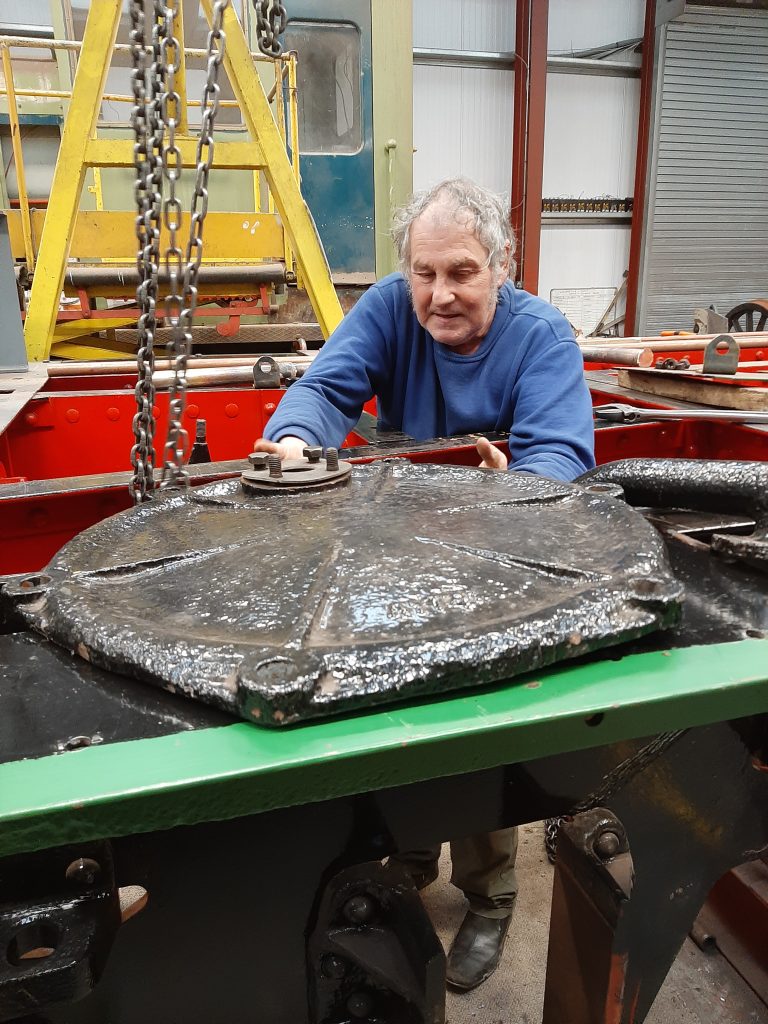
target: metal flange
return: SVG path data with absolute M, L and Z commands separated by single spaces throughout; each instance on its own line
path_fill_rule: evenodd
M 249 494 L 262 494 L 266 492 L 320 490 L 340 485 L 348 482 L 352 467 L 351 463 L 338 460 L 338 450 L 331 448 L 327 449 L 323 459 L 320 448 L 306 448 L 306 458 L 281 461 L 280 456 L 255 453 L 248 458 L 252 468 L 241 475 L 241 484 L 243 491 Z

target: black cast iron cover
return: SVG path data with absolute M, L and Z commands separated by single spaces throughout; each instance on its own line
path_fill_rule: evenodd
M 17 590 L 23 617 L 46 636 L 91 662 L 229 710 L 267 726 L 500 680 L 673 624 L 678 619 L 681 588 L 669 570 L 663 545 L 652 527 L 622 501 L 585 488 L 529 475 L 394 461 L 355 466 L 347 484 L 326 492 L 247 495 L 235 479 L 165 496 L 97 524 L 63 547 L 40 578 Z

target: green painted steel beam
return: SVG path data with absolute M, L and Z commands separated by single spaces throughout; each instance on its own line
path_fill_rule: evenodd
M 735 643 L 640 654 L 614 660 L 573 663 L 466 696 L 280 730 L 268 730 L 246 723 L 83 749 L 63 754 L 0 765 L 0 856 L 98 838 L 161 830 L 206 821 L 220 820 L 518 762 L 676 729 L 768 712 L 768 639 L 753 639 Z

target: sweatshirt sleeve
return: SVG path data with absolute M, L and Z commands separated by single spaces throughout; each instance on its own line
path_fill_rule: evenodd
M 595 465 L 593 412 L 589 391 L 585 380 L 581 353 L 573 338 L 558 338 L 549 322 L 539 320 L 535 332 L 545 332 L 544 336 L 532 339 L 529 356 L 515 385 L 514 419 L 509 440 L 510 470 L 528 472 L 561 480 L 571 480 Z
M 340 447 L 351 429 L 359 419 L 363 406 L 386 381 L 391 349 L 394 339 L 394 319 L 378 287 L 374 286 L 361 297 L 326 342 L 304 376 L 289 388 L 269 422 L 264 434 L 268 440 L 277 441 L 287 435 L 298 436 L 310 444 Z

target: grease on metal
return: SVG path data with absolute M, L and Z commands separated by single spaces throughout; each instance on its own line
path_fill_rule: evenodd
M 682 588 L 671 574 L 661 540 L 643 518 L 620 500 L 528 474 L 501 473 L 447 466 L 421 466 L 395 460 L 356 467 L 347 486 L 323 492 L 247 495 L 235 480 L 221 481 L 185 494 L 172 494 L 99 523 L 68 543 L 49 564 L 44 607 L 19 607 L 28 623 L 71 651 L 83 644 L 92 663 L 213 704 L 266 726 L 498 681 L 676 623 Z

